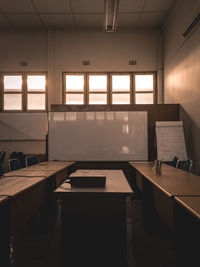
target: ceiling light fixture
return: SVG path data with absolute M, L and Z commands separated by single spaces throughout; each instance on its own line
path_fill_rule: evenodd
M 116 31 L 117 17 L 117 13 L 119 5 L 119 0 L 104 0 L 104 6 L 105 12 L 104 10 L 105 22 L 105 31 L 108 32 L 114 32 Z

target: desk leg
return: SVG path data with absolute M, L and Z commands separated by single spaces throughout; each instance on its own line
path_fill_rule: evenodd
M 0 266 L 7 267 L 11 266 L 10 265 L 10 222 L 10 215 L 9 203 L 7 202 L 5 203 L 3 203 L 0 208 Z
M 73 267 L 85 266 L 100 267 L 100 266 L 109 267 L 113 266 L 118 267 L 123 267 L 127 266 L 126 257 L 126 198 L 85 197 L 79 198 L 71 197 L 62 201 L 62 215 L 61 238 L 61 257 L 62 267 L 68 266 Z
M 174 228 L 175 226 L 174 236 L 175 252 L 176 266 L 179 267 L 187 267 L 189 266 L 196 267 L 200 266 L 199 252 L 200 250 L 200 221 L 196 217 L 191 214 L 184 208 L 181 205 L 174 201 L 174 215 L 175 221 Z

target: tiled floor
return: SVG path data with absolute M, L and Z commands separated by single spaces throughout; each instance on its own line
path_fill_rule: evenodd
M 127 220 L 128 244 L 128 257 L 129 267 L 173 267 L 173 251 L 171 237 L 166 233 L 150 233 L 144 231 L 142 220 L 142 202 L 137 200 L 129 200 L 127 206 L 128 216 Z M 60 213 L 58 213 L 58 218 L 55 227 L 46 233 L 41 234 L 32 234 L 28 236 L 20 234 L 16 242 L 16 251 L 14 267 L 59 267 L 59 242 L 60 220 Z

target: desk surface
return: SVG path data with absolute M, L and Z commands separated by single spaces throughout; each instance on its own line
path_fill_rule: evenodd
M 4 202 L 8 200 L 8 197 L 6 196 L 0 196 L 0 205 L 4 203 Z
M 53 170 L 32 170 L 28 169 L 28 170 L 25 168 L 21 169 L 15 171 L 9 172 L 4 174 L 4 177 L 25 177 L 23 176 L 28 177 L 26 176 L 35 178 L 38 177 L 45 177 L 47 178 L 57 173 L 57 171 Z
M 130 165 L 139 170 L 144 170 L 151 171 L 153 169 L 154 165 L 154 163 L 152 162 L 130 162 L 129 161 Z M 166 164 L 162 164 L 162 170 L 165 171 L 183 171 L 179 169 L 172 166 Z
M 92 195 L 94 194 L 95 196 L 100 195 L 104 195 L 108 196 L 113 195 L 128 196 L 132 196 L 133 192 L 126 179 L 122 171 L 120 170 L 79 170 L 75 173 L 80 174 L 82 174 L 81 173 L 90 175 L 92 172 L 92 174 L 96 173 L 97 175 L 101 175 L 101 174 L 106 176 L 106 184 L 105 188 L 71 188 L 71 186 L 67 183 L 63 183 L 59 188 L 54 191 L 55 194 L 59 196 L 64 195 L 71 195 L 69 194 L 78 195 Z
M 15 196 L 30 188 L 43 181 L 44 181 L 45 177 L 29 178 L 22 177 L 24 178 L 16 177 L 6 177 L 8 178 L 4 178 L 0 179 L 0 195 L 9 196 Z
M 177 196 L 185 196 L 189 195 L 194 196 L 200 196 L 200 177 L 194 174 L 163 164 L 162 169 L 162 174 L 159 176 L 154 174 L 154 172 L 152 169 L 153 163 L 147 163 L 146 168 L 145 165 L 146 164 L 134 163 L 133 162 L 130 164 L 153 184 L 170 197 Z
M 195 216 L 200 220 L 200 196 L 195 196 L 191 197 L 175 197 L 175 200 L 185 208 L 191 213 Z
M 46 161 L 48 162 L 43 162 L 36 165 L 33 165 L 29 167 L 24 168 L 21 170 L 28 170 L 26 171 L 33 170 L 41 170 L 39 171 L 51 170 L 56 171 L 61 170 L 65 168 L 69 167 L 75 163 L 76 162 L 68 162 L 50 161 Z

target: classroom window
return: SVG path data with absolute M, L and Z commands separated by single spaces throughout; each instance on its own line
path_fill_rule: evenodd
M 4 111 L 46 111 L 47 87 L 46 74 L 32 74 L 22 73 L 20 74 L 1 74 L 0 76 L 2 80 L 2 87 L 3 85 L 2 92 L 3 95 L 2 108 L 0 108 Z
M 107 92 L 108 92 L 107 87 L 107 75 L 90 75 L 89 73 L 88 77 L 89 97 L 89 104 L 107 104 L 107 97 L 108 99 Z
M 78 74 L 74 75 L 70 74 L 65 76 L 65 104 L 84 104 L 84 75 Z
M 111 103 L 114 104 L 130 104 L 130 97 L 131 99 L 130 90 L 131 85 L 130 82 L 130 75 L 124 75 L 122 74 L 118 75 L 112 74 L 112 83 L 111 87 L 112 95 L 112 99 Z
M 135 103 L 138 104 L 153 104 L 154 102 L 154 83 L 154 79 L 153 75 L 150 75 L 139 74 L 135 75 Z
M 108 104 L 150 104 L 157 103 L 156 96 L 156 73 L 152 72 L 148 72 L 144 73 L 63 73 L 64 89 L 64 98 L 63 103 L 68 104 Z
M 46 110 L 46 76 L 44 75 L 28 75 L 27 78 L 27 110 Z

